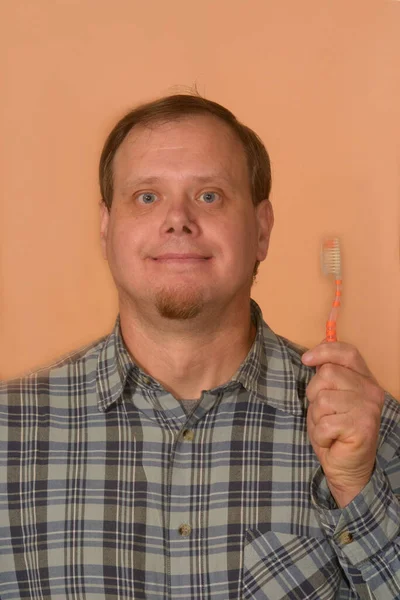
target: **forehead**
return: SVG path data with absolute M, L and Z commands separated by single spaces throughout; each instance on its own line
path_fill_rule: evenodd
M 243 145 L 238 137 L 228 124 L 211 115 L 190 116 L 167 122 L 156 122 L 149 125 L 138 125 L 131 130 L 118 149 L 114 158 L 114 176 L 115 180 L 129 176 L 133 171 L 175 168 L 193 170 L 200 175 L 202 169 L 208 170 L 212 167 L 213 171 L 222 171 L 227 175 L 237 178 L 248 177 L 247 161 Z

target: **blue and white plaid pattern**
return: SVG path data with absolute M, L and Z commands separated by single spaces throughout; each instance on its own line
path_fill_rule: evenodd
M 191 414 L 156 381 L 133 364 L 122 340 L 118 319 L 111 335 L 41 371 L 0 386 L 0 600 L 29 599 L 112 600 L 116 599 L 183 600 L 290 600 L 375 598 L 385 600 L 400 598 L 400 405 L 388 395 L 383 414 L 378 458 L 372 480 L 349 506 L 340 510 L 334 504 L 307 436 L 305 389 L 314 371 L 302 365 L 298 347 L 274 334 L 262 320 L 260 309 L 252 302 L 252 314 L 257 326 L 256 340 L 246 360 L 229 383 L 205 392 Z

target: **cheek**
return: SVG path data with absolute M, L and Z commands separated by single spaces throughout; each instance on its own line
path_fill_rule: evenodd
M 221 265 L 225 271 L 227 265 L 230 272 L 234 271 L 238 274 L 251 272 L 257 259 L 257 247 L 256 232 L 250 223 L 238 222 L 233 227 L 231 223 L 225 227 L 220 227 L 215 233 L 215 246 L 221 254 L 223 258 Z
M 144 237 L 140 229 L 134 227 L 134 225 L 126 222 L 120 223 L 115 223 L 109 232 L 108 239 L 108 254 L 113 257 L 114 263 L 123 262 L 133 262 L 141 245 L 140 239 Z
M 250 255 L 254 254 L 257 250 L 257 233 L 255 223 L 244 216 L 242 220 L 237 223 L 230 233 L 230 242 L 232 247 L 232 251 L 236 254 L 241 254 L 244 259 Z

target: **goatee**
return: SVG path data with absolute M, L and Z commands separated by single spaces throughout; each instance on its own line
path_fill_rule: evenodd
M 203 303 L 198 294 L 191 293 L 189 290 L 161 290 L 156 297 L 156 307 L 161 317 L 173 320 L 185 320 L 192 319 L 199 315 L 203 307 Z

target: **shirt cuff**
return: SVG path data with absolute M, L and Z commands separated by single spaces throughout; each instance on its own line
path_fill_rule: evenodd
M 338 508 L 330 492 L 323 470 L 319 467 L 313 477 L 311 484 L 311 495 L 313 504 L 319 515 L 322 528 L 329 539 L 338 557 L 355 566 L 381 551 L 399 534 L 400 524 L 400 501 L 393 492 L 383 471 L 376 465 L 369 482 L 353 500 L 345 508 Z

